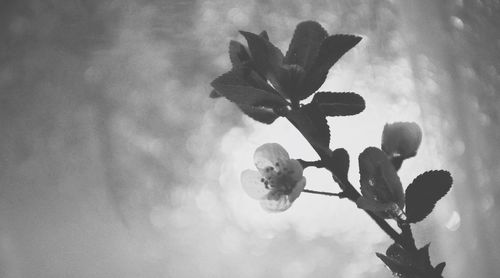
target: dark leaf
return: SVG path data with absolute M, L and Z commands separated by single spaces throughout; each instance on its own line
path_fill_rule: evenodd
M 270 124 L 275 121 L 278 117 L 278 115 L 274 113 L 272 109 L 267 108 L 263 107 L 256 107 L 245 105 L 241 105 L 241 104 L 237 106 L 241 109 L 241 111 L 251 118 L 262 123 L 266 124 Z
M 398 122 L 390 124 L 385 124 L 382 136 L 382 149 L 391 159 L 398 170 L 404 159 L 412 157 L 416 155 L 418 149 L 422 139 L 422 133 L 420 127 L 415 122 Z
M 214 88 L 210 93 L 209 97 L 212 98 L 219 98 L 223 96 L 221 95 L 220 95 Z
M 430 258 L 429 254 L 429 250 L 430 242 L 423 247 L 418 250 L 417 249 L 418 263 L 423 267 L 431 266 Z
M 447 263 L 443 262 L 439 264 L 435 267 L 435 270 L 437 273 L 441 275 L 446 265 L 446 264 Z
M 240 68 L 244 66 L 250 61 L 250 57 L 244 45 L 236 41 L 231 40 L 229 46 L 229 55 L 233 68 Z
M 387 249 L 385 258 L 379 257 L 388 265 L 391 270 L 397 274 L 403 275 L 402 277 L 428 278 L 433 277 L 437 277 L 436 272 L 430 263 L 429 254 L 429 243 L 420 249 L 415 252 L 409 252 L 400 245 L 396 243 L 394 243 Z
M 300 83 L 305 73 L 302 67 L 298 65 L 281 65 L 277 70 L 276 75 L 276 79 L 271 77 L 270 81 L 276 89 L 289 99 L 297 99 L 298 91 L 300 88 Z
M 269 92 L 270 92 L 276 95 L 279 95 L 277 91 L 267 83 L 267 81 L 262 78 L 257 72 L 249 68 L 244 68 L 241 70 L 235 71 L 236 73 L 247 81 L 250 86 Z
M 397 243 L 393 243 L 386 251 L 386 255 L 389 257 L 394 259 L 403 265 L 412 266 L 416 265 L 411 256 L 405 249 L 398 244 Z
M 362 112 L 365 108 L 365 103 L 363 98 L 359 95 L 355 93 L 344 93 L 322 92 L 317 92 L 314 96 L 312 101 L 317 103 L 322 111 L 328 116 L 343 116 L 354 115 Z
M 305 71 L 309 70 L 311 66 L 315 61 L 320 49 L 322 43 L 328 35 L 319 23 L 312 21 L 306 21 L 298 24 L 295 31 L 284 60 L 285 64 L 293 64 L 300 65 Z
M 348 51 L 361 41 L 361 37 L 350 35 L 334 35 L 325 39 L 321 45 L 319 52 L 310 70 L 306 74 L 301 91 L 300 99 L 305 99 L 319 89 L 326 79 L 329 69 Z
M 396 259 L 391 258 L 380 253 L 375 253 L 393 273 L 399 277 L 410 278 L 418 278 L 421 276 L 418 276 L 415 269 L 410 266 L 399 263 Z
M 348 51 L 360 42 L 362 38 L 357 36 L 352 35 L 336 34 L 329 37 L 325 39 L 321 45 L 320 50 L 315 62 L 314 68 L 320 71 L 327 71 Z
M 347 179 L 349 167 L 349 156 L 348 152 L 344 149 L 342 148 L 338 148 L 333 151 L 331 155 L 331 161 L 330 159 L 331 167 L 334 170 L 334 174 L 342 181 L 346 181 Z
M 310 142 L 312 142 L 315 148 L 319 148 L 323 150 L 329 150 L 330 134 L 329 127 L 327 123 L 325 115 L 320 111 L 315 103 L 311 103 L 304 106 L 297 110 L 293 110 L 288 113 L 287 117 L 303 134 Z
M 254 66 L 259 73 L 264 77 L 268 78 L 270 74 L 274 74 L 282 63 L 283 59 L 283 55 L 279 49 L 275 47 L 272 43 L 268 41 L 264 38 L 258 35 L 248 32 L 240 31 L 247 41 L 250 52 Z
M 443 197 L 450 190 L 452 183 L 452 177 L 448 171 L 440 170 L 436 170 L 423 173 L 413 180 L 413 182 L 406 188 L 406 215 L 409 223 L 415 223 L 421 221 L 431 213 L 437 201 Z
M 268 41 L 269 41 L 269 37 L 267 32 L 265 30 L 263 31 L 258 35 L 261 37 Z
M 215 79 L 211 84 L 217 92 L 231 101 L 241 105 L 245 105 L 257 107 L 261 107 L 261 106 L 270 108 L 286 106 L 288 104 L 282 97 L 267 91 L 253 87 L 239 74 L 234 71 L 230 71 Z
M 368 147 L 358 156 L 359 163 L 360 177 L 361 191 L 364 197 L 375 200 L 380 203 L 385 204 L 393 203 L 397 204 L 400 208 L 404 208 L 404 197 L 402 185 L 395 169 L 384 152 L 375 147 Z

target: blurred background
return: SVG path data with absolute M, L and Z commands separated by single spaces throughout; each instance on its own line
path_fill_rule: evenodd
M 366 146 L 380 146 L 381 131 L 385 122 L 416 121 L 423 127 L 424 138 L 418 156 L 406 162 L 399 173 L 405 187 L 422 171 L 447 168 L 455 178 L 452 190 L 437 206 L 432 215 L 414 227 L 419 247 L 431 241 L 431 259 L 434 265 L 446 260 L 445 277 L 496 277 L 500 269 L 500 191 L 498 185 L 500 178 L 500 2 L 496 0 L 397 1 L 385 0 L 290 1 L 100 0 L 2 0 L 0 10 L 0 278 L 57 277 L 391 277 L 374 252 L 384 252 L 390 241 L 369 218 L 347 201 L 303 194 L 286 213 L 268 214 L 243 192 L 238 178 L 242 170 L 253 167 L 252 155 L 256 147 L 267 142 L 277 142 L 286 147 L 292 157 L 315 160 L 314 152 L 291 126 L 281 119 L 268 126 L 251 121 L 225 99 L 209 100 L 210 81 L 230 68 L 227 47 L 230 39 L 243 40 L 237 30 L 256 32 L 267 30 L 272 41 L 285 52 L 297 22 L 313 19 L 321 23 L 329 33 L 352 33 L 364 39 L 334 67 L 321 90 L 356 92 L 364 97 L 368 108 L 360 115 L 329 120 L 332 132 L 332 148 L 345 147 L 351 155 L 350 179 L 358 184 L 357 156 Z M 306 169 L 307 188 L 334 192 L 338 190 L 326 173 L 315 169 Z

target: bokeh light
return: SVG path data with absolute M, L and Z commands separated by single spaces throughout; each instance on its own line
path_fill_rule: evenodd
M 374 253 L 384 251 L 391 242 L 353 203 L 328 197 L 303 194 L 285 213 L 269 214 L 243 192 L 239 179 L 241 171 L 253 167 L 253 151 L 263 143 L 276 142 L 284 146 L 295 159 L 316 160 L 314 152 L 295 129 L 282 118 L 269 126 L 251 121 L 226 99 L 210 100 L 210 81 L 230 68 L 227 46 L 230 40 L 244 41 L 237 30 L 268 31 L 271 40 L 285 52 L 298 21 L 318 20 L 330 33 L 352 33 L 363 37 L 362 42 L 336 63 L 321 91 L 353 91 L 363 96 L 368 106 L 361 115 L 328 119 L 332 135 L 332 148 L 345 147 L 351 155 L 350 180 L 358 184 L 357 156 L 366 146 L 379 146 L 384 123 L 399 121 L 415 121 L 423 127 L 423 141 L 418 155 L 405 163 L 399 173 L 405 187 L 419 174 L 430 169 L 448 169 L 454 177 L 454 188 L 437 206 L 433 215 L 414 227 L 418 246 L 431 242 L 431 257 L 433 265 L 446 260 L 445 277 L 496 277 L 499 270 L 500 245 L 498 241 L 500 191 L 496 181 L 500 180 L 500 100 L 498 93 L 500 86 L 500 7 L 496 1 L 358 1 L 347 0 L 303 2 L 292 0 L 265 1 L 125 0 L 61 1 L 9 0 L 0 2 L 0 234 L 0 277 L 288 277 L 387 277 L 391 276 Z M 339 191 L 325 171 L 307 168 L 305 174 L 310 189 L 334 192 Z

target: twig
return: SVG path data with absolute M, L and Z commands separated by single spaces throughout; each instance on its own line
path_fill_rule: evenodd
M 332 163 L 328 163 L 330 159 L 330 157 L 322 148 L 316 147 L 316 144 L 313 144 L 310 140 L 290 117 L 286 117 L 297 129 L 304 137 L 318 154 L 321 160 L 325 166 L 324 167 L 329 170 L 332 174 L 334 180 L 338 183 L 340 187 L 343 191 L 344 196 L 353 202 L 356 202 L 361 195 L 347 179 L 343 180 L 339 179 L 334 173 L 337 171 L 331 167 Z M 413 250 L 414 246 L 406 240 L 383 219 L 379 217 L 370 211 L 364 210 L 389 237 L 404 248 L 408 250 Z
M 320 191 L 316 191 L 307 189 L 303 189 L 303 191 L 302 192 L 314 194 L 330 196 L 336 196 L 340 198 L 345 198 L 344 194 L 342 192 L 338 193 L 333 193 Z
M 310 167 L 323 168 L 325 167 L 325 163 L 321 160 L 315 161 L 306 161 L 301 159 L 297 159 L 297 160 L 301 165 L 304 168 Z

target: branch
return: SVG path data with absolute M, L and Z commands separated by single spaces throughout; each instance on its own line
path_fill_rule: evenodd
M 298 126 L 290 117 L 286 117 L 297 129 L 304 137 L 318 154 L 325 168 L 329 170 L 332 174 L 334 181 L 338 183 L 343 192 L 342 192 L 344 197 L 347 198 L 353 202 L 356 202 L 361 195 L 347 179 L 341 180 L 333 173 L 337 172 L 332 167 L 331 159 L 327 152 L 322 148 L 318 147 L 309 140 L 309 139 Z M 370 211 L 364 210 L 376 223 L 393 241 L 399 244 L 405 248 L 405 249 L 412 250 L 415 248 L 410 244 L 395 230 L 383 219 L 379 217 Z M 328 151 L 332 151 L 328 149 Z

